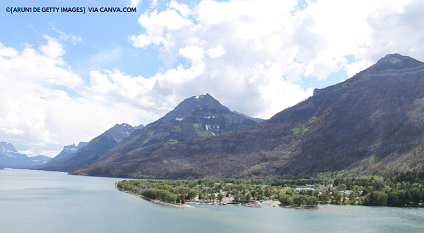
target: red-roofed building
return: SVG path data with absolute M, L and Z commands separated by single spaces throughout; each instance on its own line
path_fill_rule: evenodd
M 291 189 L 281 189 L 281 192 L 285 193 Z

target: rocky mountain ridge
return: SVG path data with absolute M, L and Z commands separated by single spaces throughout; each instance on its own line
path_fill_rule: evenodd
M 143 128 L 143 125 L 135 127 L 128 124 L 122 123 L 124 124 L 117 124 L 100 135 L 96 137 L 89 142 L 84 146 L 84 143 L 78 145 L 79 149 L 61 158 L 56 159 L 52 161 L 41 166 L 36 167 L 32 169 L 42 170 L 61 171 L 68 172 L 73 170 L 79 167 L 85 166 L 91 163 L 96 160 L 98 155 L 112 148 L 121 142 L 137 129 Z
M 119 161 L 131 159 L 134 154 L 137 158 L 144 157 L 148 157 L 154 152 L 175 144 L 200 138 L 214 137 L 218 135 L 255 125 L 260 119 L 255 120 L 249 117 L 233 112 L 218 101 L 208 94 L 190 97 L 184 100 L 173 110 L 166 114 L 165 116 L 150 124 L 141 130 L 135 132 L 126 140 L 112 149 L 104 153 L 97 158 L 96 164 L 105 163 L 112 161 Z
M 312 97 L 292 107 L 279 112 L 270 119 L 247 128 L 240 129 L 212 137 L 192 139 L 176 143 L 150 151 L 133 147 L 121 145 L 115 148 L 109 159 L 75 171 L 71 174 L 106 176 L 158 178 L 185 178 L 273 176 L 305 174 L 325 171 L 348 170 L 354 172 L 369 172 L 373 170 L 386 171 L 407 169 L 424 163 L 424 92 L 424 63 L 411 58 L 397 54 L 390 54 L 381 59 L 374 65 L 343 82 L 323 89 L 316 89 Z M 134 143 L 142 144 L 144 137 L 137 141 L 133 137 Z
M 230 131 L 255 125 L 260 119 L 255 119 L 239 113 L 232 112 L 218 101 L 208 94 L 190 97 L 186 99 L 182 102 L 173 110 L 161 118 L 145 127 L 133 127 L 126 124 L 117 125 L 89 142 L 86 146 L 79 149 L 77 151 L 53 160 L 49 163 L 36 168 L 43 170 L 70 171 L 84 167 L 107 160 L 107 161 L 114 160 L 113 155 L 124 153 L 131 150 L 142 150 L 147 155 L 159 149 L 184 141 L 198 138 L 215 136 Z
M 35 166 L 39 165 L 44 164 L 50 160 L 50 158 L 46 156 L 41 155 L 33 157 L 28 157 L 27 155 L 23 154 L 22 154 L 18 151 L 16 149 L 11 143 L 5 142 L 0 142 L 0 167 L 13 168 L 15 168 L 27 166 Z
M 79 149 L 87 145 L 89 143 L 87 142 L 81 142 L 77 144 L 79 145 L 72 144 L 67 146 L 64 146 L 64 149 L 56 156 L 51 159 L 50 162 L 66 157 L 66 156 L 75 152 Z

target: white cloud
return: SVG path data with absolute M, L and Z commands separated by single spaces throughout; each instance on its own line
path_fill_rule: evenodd
M 189 16 L 187 15 L 191 14 L 191 11 L 187 5 L 183 4 L 179 4 L 177 1 L 173 0 L 172 0 L 169 5 L 169 8 L 174 9 L 175 9 L 184 17 Z
M 117 123 L 139 124 L 140 120 L 137 116 L 141 114 L 139 110 L 127 104 L 119 103 L 113 104 L 106 102 L 100 102 L 85 96 L 71 98 L 64 89 L 70 88 L 77 92 L 83 93 L 85 83 L 78 75 L 74 74 L 70 68 L 61 57 L 66 53 L 62 45 L 54 38 L 43 36 L 48 42 L 35 49 L 28 46 L 21 51 L 0 45 L 0 100 L 0 138 L 16 145 L 28 145 L 34 155 L 44 154 L 50 156 L 56 155 L 65 145 L 90 140 L 110 127 Z
M 150 45 L 160 46 L 159 50 L 173 55 L 171 61 L 165 62 L 168 67 L 175 62 L 175 56 L 180 56 L 188 59 L 188 63 L 155 76 L 162 88 L 169 87 L 176 99 L 202 93 L 209 92 L 231 108 L 255 116 L 270 117 L 277 112 L 312 95 L 312 89 L 305 90 L 291 82 L 300 81 L 302 77 L 313 77 L 317 80 L 323 80 L 333 73 L 345 69 L 350 76 L 369 66 L 387 53 L 399 52 L 419 58 L 424 54 L 419 41 L 423 41 L 423 33 L 419 30 L 422 20 L 423 3 L 419 1 L 390 1 L 378 0 L 370 2 L 366 0 L 352 1 L 324 0 L 309 2 L 304 10 L 296 10 L 297 1 L 254 1 L 230 1 L 226 2 L 202 1 L 192 8 L 172 0 L 166 10 L 143 13 L 139 19 L 140 25 L 146 30 L 143 34 L 130 36 L 135 47 L 145 48 Z M 357 60 L 349 63 L 346 57 L 353 55 Z M 172 80 L 165 78 L 170 72 L 177 78 Z M 408 35 L 408 43 L 405 43 L 404 35 Z M 190 72 L 191 78 L 186 77 Z
M 180 48 L 179 50 L 179 54 L 184 57 L 188 58 L 192 60 L 196 60 L 204 58 L 204 49 L 200 47 L 193 45 L 188 45 L 184 48 Z
M 163 61 L 165 65 L 165 66 L 170 67 L 173 65 L 176 60 L 176 59 L 172 51 L 161 48 L 159 50 L 159 59 L 160 57 Z
M 64 55 L 65 53 L 62 44 L 61 44 L 55 39 L 48 36 L 44 36 L 45 39 L 47 39 L 48 43 L 47 45 L 43 45 L 39 47 L 39 51 L 43 52 L 43 53 L 49 57 L 54 58 L 60 57 Z
M 142 2 L 142 0 L 129 0 L 129 4 L 131 7 L 135 7 L 139 6 Z
M 98 71 L 91 71 L 89 85 L 84 90 L 83 95 L 91 99 L 106 103 L 109 103 L 127 105 L 138 110 L 138 115 L 144 119 L 144 122 L 150 122 L 157 119 L 172 108 L 175 104 L 175 100 L 167 99 L 167 95 L 172 92 L 172 88 L 168 87 L 179 77 L 169 78 L 152 78 L 146 79 L 140 76 L 134 77 L 124 74 L 117 70 L 111 71 L 106 70 L 102 73 Z M 165 87 L 163 84 L 164 82 L 169 82 Z
M 83 41 L 81 37 L 80 36 L 76 36 L 71 34 L 68 34 L 56 28 L 54 24 L 51 24 L 53 30 L 55 31 L 59 34 L 59 38 L 64 41 L 71 41 L 73 45 L 77 45 L 76 44 Z
M 4 47 L 2 43 L 0 41 L 0 57 L 13 57 L 18 55 L 18 53 L 15 49 L 11 48 Z
M 192 24 L 189 20 L 185 19 L 179 14 L 174 10 L 163 11 L 158 14 L 156 10 L 151 13 L 147 12 L 143 14 L 139 17 L 138 22 L 144 26 L 147 33 L 136 36 L 134 35 L 129 37 L 135 47 L 143 48 L 152 43 L 155 44 L 161 44 L 165 42 L 164 30 L 176 30 L 180 29 L 185 26 Z
M 144 48 L 151 44 L 160 45 L 162 50 L 188 59 L 191 66 L 184 69 L 182 65 L 154 77 L 163 88 L 172 89 L 174 98 L 180 101 L 184 98 L 194 95 L 208 92 L 232 109 L 255 116 L 270 117 L 277 112 L 299 101 L 308 97 L 311 93 L 284 80 L 283 75 L 296 79 L 305 72 L 303 64 L 293 65 L 289 61 L 287 54 L 296 55 L 291 46 L 292 41 L 284 35 L 290 32 L 292 26 L 295 22 L 291 17 L 290 11 L 294 9 L 297 1 L 283 1 L 276 6 L 274 1 L 223 2 L 203 1 L 193 8 L 187 10 L 186 6 L 183 7 L 173 0 L 167 10 L 160 12 L 146 13 L 140 16 L 139 21 L 146 33 L 130 37 L 134 46 Z M 286 87 L 294 88 L 289 98 L 283 93 L 289 93 Z M 185 18 L 189 14 L 196 18 L 196 22 Z M 172 17 L 175 26 L 169 25 Z M 296 69 L 296 74 L 286 73 Z M 288 99 L 281 102 L 283 96 Z
M 379 10 L 368 16 L 367 21 L 372 30 L 371 36 L 372 41 L 369 47 L 365 48 L 361 57 L 366 64 L 371 64 L 387 54 L 399 53 L 403 55 L 407 55 L 419 60 L 424 61 L 424 48 L 422 45 L 422 41 L 424 41 L 424 31 L 421 30 L 424 17 L 422 13 L 424 10 L 424 1 L 415 0 L 408 2 L 400 1 L 396 4 L 380 6 Z
M 209 57 L 214 58 L 220 57 L 225 54 L 226 51 L 225 50 L 222 44 L 220 44 L 215 47 L 211 48 L 206 51 L 206 53 Z

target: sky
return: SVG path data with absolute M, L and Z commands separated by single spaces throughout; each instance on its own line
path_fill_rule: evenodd
M 134 126 L 151 123 L 170 111 L 186 98 L 208 93 L 233 111 L 265 119 L 312 96 L 314 88 L 322 88 L 342 82 L 375 63 L 387 54 L 399 53 L 424 62 L 424 13 L 424 2 L 419 0 L 401 1 L 373 0 L 325 0 L 311 1 L 298 0 L 207 1 L 149 0 L 77 0 L 73 1 L 33 0 L 3 0 L 0 5 L 0 141 L 10 142 L 21 152 L 29 156 L 44 155 L 54 158 L 66 145 L 91 140 L 116 124 L 127 123 Z M 131 10 L 133 12 L 102 12 L 103 6 Z M 62 8 L 81 7 L 85 12 L 60 12 Z M 30 8 L 32 12 L 19 12 L 17 6 Z M 58 12 L 48 7 L 60 7 Z

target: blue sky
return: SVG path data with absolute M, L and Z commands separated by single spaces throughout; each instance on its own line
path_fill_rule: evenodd
M 208 93 L 231 109 L 255 117 L 266 118 L 311 96 L 314 88 L 322 88 L 339 83 L 373 64 L 388 53 L 398 53 L 424 61 L 422 28 L 424 4 L 420 1 L 344 1 L 330 0 L 308 1 L 285 0 L 219 1 L 120 0 L 116 1 L 82 0 L 72 1 L 6 1 L 0 3 L 0 119 L 0 140 L 10 142 L 30 156 L 42 154 L 53 157 L 66 145 L 90 140 L 117 123 L 128 123 L 132 125 L 147 124 L 158 119 L 187 97 Z M 86 13 L 56 12 L 6 12 L 7 7 L 47 7 L 86 7 Z M 137 12 L 88 12 L 88 7 L 136 7 Z

